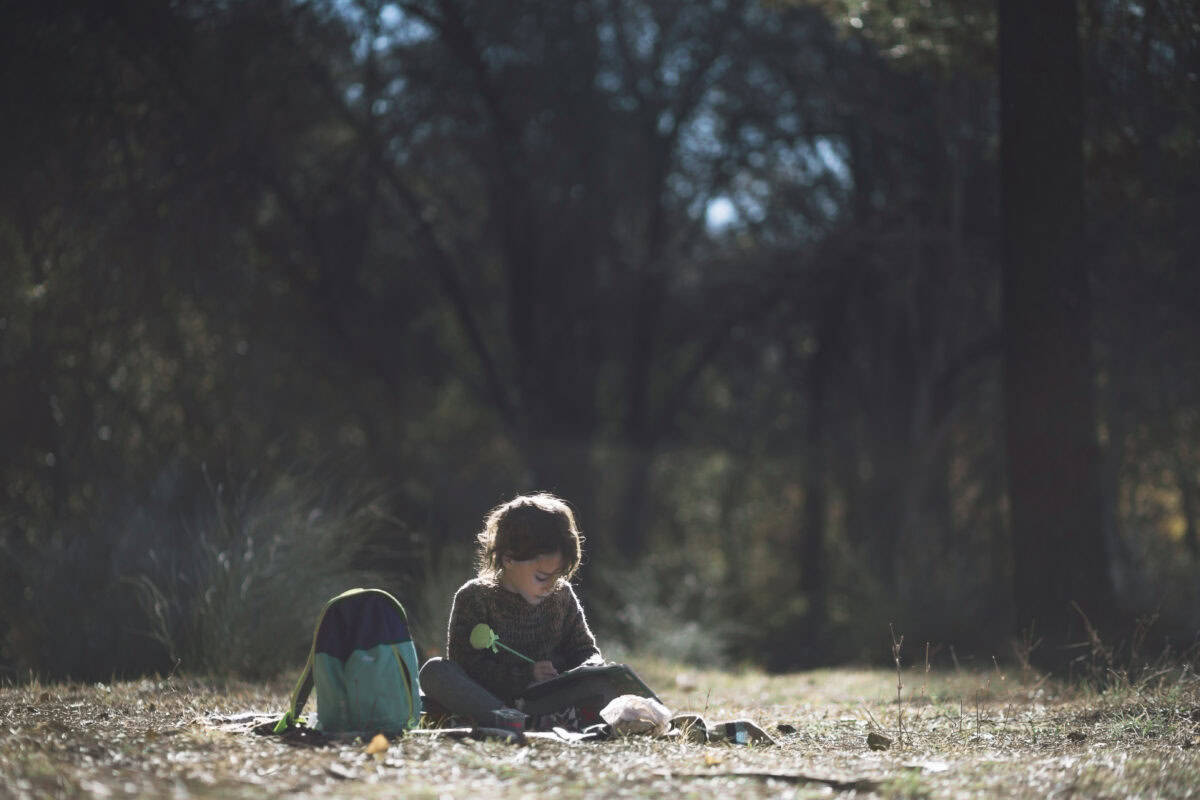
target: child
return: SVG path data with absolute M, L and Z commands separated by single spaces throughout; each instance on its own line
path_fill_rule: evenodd
M 525 688 L 583 664 L 601 664 L 603 660 L 581 606 L 569 582 L 581 563 L 581 538 L 571 509 L 555 495 L 541 493 L 517 497 L 491 510 L 479 535 L 478 575 L 457 590 L 450 613 L 446 659 L 433 658 L 421 668 L 420 681 L 427 698 L 453 715 L 464 716 L 483 726 L 500 727 L 517 718 L 524 725 L 524 715 L 512 709 Z M 506 650 L 474 649 L 469 641 L 472 629 L 481 622 L 491 627 L 502 643 L 533 660 L 532 664 Z

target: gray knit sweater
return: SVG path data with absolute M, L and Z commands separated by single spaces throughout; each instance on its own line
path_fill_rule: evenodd
M 578 599 L 570 585 L 564 583 L 536 606 L 530 604 L 519 595 L 491 582 L 476 578 L 461 586 L 455 594 L 450 614 L 447 647 L 448 658 L 461 665 L 467 674 L 509 705 L 533 681 L 531 664 L 501 648 L 495 654 L 488 650 L 475 650 L 470 643 L 470 631 L 480 622 L 488 624 L 504 644 L 536 661 L 550 660 L 560 672 L 587 662 L 599 663 L 602 659 Z

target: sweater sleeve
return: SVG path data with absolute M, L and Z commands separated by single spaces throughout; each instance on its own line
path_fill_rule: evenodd
M 506 703 L 510 703 L 519 691 L 531 681 L 531 672 L 527 664 L 519 659 L 507 658 L 488 649 L 475 649 L 470 643 L 471 630 L 480 622 L 491 622 L 486 605 L 482 597 L 482 588 L 474 582 L 469 582 L 461 587 L 455 595 L 451 609 L 448 630 L 447 651 L 448 659 L 461 665 L 467 675 Z
M 572 587 L 568 583 L 566 589 L 567 593 L 564 618 L 561 638 L 553 659 L 556 668 L 563 671 L 585 664 L 596 664 L 603 663 L 603 659 L 588 624 L 580 602 Z

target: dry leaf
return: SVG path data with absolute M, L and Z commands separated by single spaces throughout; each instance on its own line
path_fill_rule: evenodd
M 382 760 L 385 756 L 389 747 L 388 739 L 382 734 L 376 734 L 371 740 L 366 749 L 366 753 L 373 756 L 378 760 Z
M 720 755 L 710 753 L 706 753 L 704 759 L 705 765 L 710 767 L 718 765 L 722 763 L 722 759 Z

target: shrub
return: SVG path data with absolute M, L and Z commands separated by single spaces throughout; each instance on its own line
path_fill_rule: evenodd
M 589 609 L 589 618 L 603 652 L 610 658 L 627 650 L 635 653 L 652 651 L 656 656 L 689 664 L 719 667 L 729 665 L 738 629 L 746 624 L 728 603 L 728 593 L 703 577 L 701 568 L 680 570 L 676 564 L 667 565 L 652 556 L 620 568 L 602 564 L 588 565 L 585 579 L 599 603 L 615 603 L 617 607 Z
M 39 524 L 42 534 L 33 538 L 10 522 L 0 521 L 5 590 L 0 596 L 4 670 L 17 679 L 33 674 L 43 678 L 97 680 L 172 670 L 256 678 L 299 668 L 306 655 L 317 614 L 328 597 L 356 585 L 388 586 L 374 565 L 388 562 L 371 548 L 404 546 L 404 527 L 387 514 L 378 492 L 350 488 L 358 482 L 313 472 L 270 479 L 251 477 L 236 486 L 208 479 L 208 473 L 168 469 L 139 499 L 110 504 L 109 512 Z
M 397 526 L 370 495 L 329 492 L 315 476 L 284 477 L 259 488 L 253 480 L 233 492 L 223 485 L 208 483 L 210 507 L 199 521 L 186 525 L 183 548 L 166 541 L 147 551 L 146 570 L 122 579 L 135 589 L 148 623 L 150 635 L 165 649 L 171 660 L 189 671 L 253 678 L 274 675 L 283 669 L 298 668 L 307 653 L 315 621 L 325 601 L 345 589 L 361 585 L 384 585 L 381 575 L 357 566 L 364 551 L 382 538 L 380 529 Z

